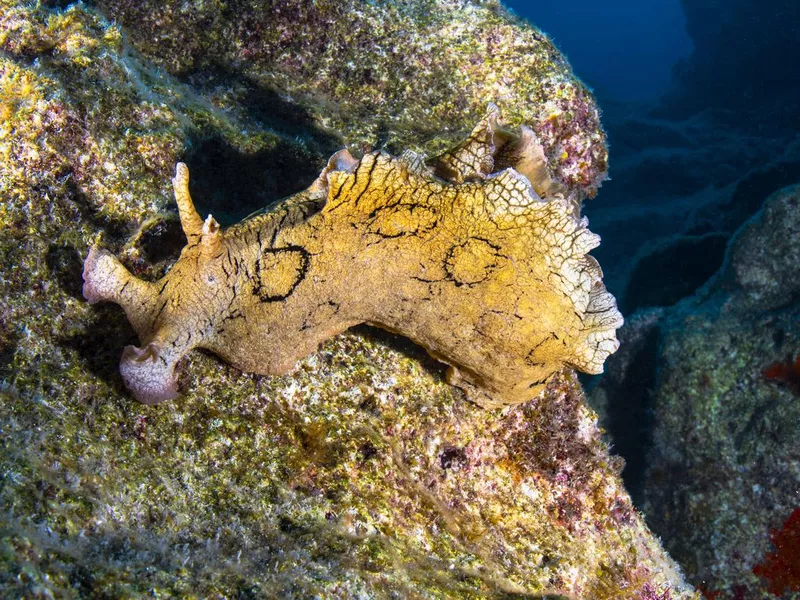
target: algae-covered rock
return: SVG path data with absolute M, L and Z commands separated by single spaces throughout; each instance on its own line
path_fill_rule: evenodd
M 99 233 L 130 270 L 143 278 L 157 278 L 183 242 L 167 184 L 176 161 L 187 156 L 203 195 L 225 197 L 246 189 L 263 204 L 308 184 L 304 177 L 318 172 L 336 136 L 313 126 L 320 119 L 299 109 L 279 127 L 267 118 L 294 104 L 274 102 L 275 113 L 254 111 L 247 101 L 257 91 L 274 100 L 256 80 L 213 86 L 211 74 L 175 77 L 157 69 L 125 39 L 142 39 L 156 24 L 142 3 L 141 29 L 120 29 L 86 4 L 55 11 L 39 4 L 1 0 L 0 5 L 0 296 L 0 474 L 0 595 L 7 597 L 192 597 L 497 598 L 557 593 L 579 598 L 689 598 L 694 596 L 632 506 L 574 375 L 566 370 L 533 402 L 496 411 L 481 410 L 444 382 L 441 367 L 410 344 L 366 329 L 334 338 L 290 375 L 269 378 L 244 374 L 198 352 L 179 369 L 184 397 L 158 408 L 139 405 L 126 394 L 116 364 L 122 347 L 135 341 L 121 310 L 87 305 L 80 293 L 82 258 Z M 512 21 L 495 5 L 402 4 L 434 18 L 447 8 L 453 29 L 477 15 L 515 39 L 541 40 L 552 66 L 527 72 L 557 84 L 542 96 L 522 98 L 515 79 L 503 80 L 511 113 L 528 105 L 541 136 L 548 99 L 580 98 L 593 121 L 551 119 L 555 128 L 575 126 L 575 138 L 605 152 L 593 102 L 541 35 Z M 196 2 L 192 11 L 167 13 L 162 38 L 188 49 L 246 19 L 192 23 L 205 5 Z M 319 91 L 346 140 L 358 139 L 345 125 L 365 123 L 352 104 Z M 455 62 L 471 107 L 478 104 L 482 67 L 454 50 Z M 411 70 L 383 89 L 402 87 L 435 107 L 440 99 L 420 72 Z M 447 111 L 424 127 L 402 119 L 403 140 L 434 139 Z M 535 55 L 524 45 L 498 54 L 508 72 Z M 262 33 L 264 37 L 308 35 L 296 10 L 286 27 Z M 589 193 L 603 168 L 575 179 L 556 161 L 564 180 Z M 307 56 L 289 44 L 277 62 L 302 65 Z M 298 86 L 309 85 L 311 74 L 292 70 Z M 219 204 L 233 219 L 246 207 Z M 252 174 L 268 162 L 273 168 L 262 180 Z M 451 127 L 461 128 L 462 112 L 454 111 Z M 258 49 L 257 29 L 249 29 L 251 47 Z M 464 33 L 465 45 L 484 38 Z M 406 20 L 409 36 L 422 28 Z M 354 79 L 368 81 L 365 71 L 354 72 Z M 380 3 L 362 10 L 390 10 Z M 186 28 L 182 38 L 169 23 Z M 499 82 L 483 89 L 497 94 Z M 347 69 L 333 59 L 330 69 Z
M 792 302 L 800 291 L 800 243 L 796 242 L 800 230 L 800 186 L 791 186 L 778 191 L 766 200 L 762 209 L 751 221 L 744 226 L 733 240 L 730 258 L 730 268 L 741 291 L 743 302 L 760 310 L 766 310 L 783 307 Z
M 763 598 L 769 583 L 752 571 L 772 549 L 769 530 L 780 527 L 798 505 L 797 491 L 800 485 L 800 432 L 800 404 L 789 389 L 764 377 L 762 371 L 773 361 L 797 354 L 800 347 L 797 308 L 778 314 L 718 316 L 715 307 L 708 306 L 674 314 L 665 327 L 659 359 L 660 373 L 654 395 L 654 440 L 644 484 L 646 500 L 643 509 L 651 525 L 697 586 L 733 596 L 737 589 L 748 590 L 747 598 Z
M 653 414 L 646 430 L 652 434 L 652 447 L 635 484 L 643 489 L 642 508 L 647 520 L 693 583 L 703 588 L 709 598 L 798 598 L 796 560 L 800 553 L 796 534 L 786 533 L 782 539 L 791 540 L 774 547 L 773 540 L 800 506 L 800 409 L 791 367 L 800 353 L 800 306 L 797 300 L 798 216 L 800 186 L 788 187 L 768 197 L 762 210 L 736 233 L 729 246 L 723 270 L 696 295 L 672 307 L 631 318 L 631 324 L 646 324 L 651 343 L 632 348 L 634 355 L 612 360 L 609 371 L 620 376 L 604 383 L 602 397 L 637 399 L 627 412 L 639 411 Z M 629 394 L 638 389 L 637 380 L 647 381 L 640 398 Z M 622 342 L 632 336 L 623 330 Z
M 280 96 L 300 103 L 320 126 L 339 132 L 346 144 L 358 148 L 385 146 L 395 152 L 411 149 L 434 155 L 451 145 L 483 115 L 487 102 L 498 102 L 510 126 L 529 125 L 541 140 L 554 176 L 582 197 L 595 192 L 607 171 L 607 151 L 597 109 L 585 86 L 572 76 L 567 62 L 545 35 L 509 14 L 499 3 L 419 0 L 364 2 L 358 0 L 312 2 L 281 1 L 268 3 L 247 1 L 186 3 L 181 0 L 99 0 L 95 3 L 130 31 L 131 42 L 154 62 L 181 78 L 209 79 L 228 86 L 239 77 L 275 89 Z M 223 77 L 211 75 L 222 66 L 226 71 Z
M 186 371 L 187 384 L 198 392 L 161 409 L 134 404 L 107 383 L 76 375 L 59 381 L 60 393 L 26 394 L 6 387 L 2 404 L 5 485 L 0 496 L 4 516 L 3 555 L 6 593 L 94 591 L 116 597 L 144 594 L 269 597 L 503 597 L 503 593 L 529 594 L 560 593 L 580 598 L 639 598 L 648 585 L 679 598 L 690 597 L 672 563 L 647 531 L 620 484 L 617 462 L 609 457 L 574 377 L 567 374 L 535 401 L 513 409 L 488 412 L 465 401 L 443 382 L 441 370 L 412 349 L 410 355 L 362 333 L 341 336 L 304 364 L 296 375 L 279 378 L 256 378 L 240 374 L 207 357 Z M 85 337 L 76 342 L 88 354 L 98 343 Z M 93 336 L 104 330 L 95 322 Z

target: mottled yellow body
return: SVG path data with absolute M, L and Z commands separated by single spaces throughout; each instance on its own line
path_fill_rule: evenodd
M 203 223 L 189 198 L 187 168 L 179 164 L 174 182 L 182 223 L 189 242 L 171 271 L 155 284 L 135 279 L 108 253 L 94 248 L 86 259 L 84 295 L 91 301 L 110 300 L 122 305 L 142 342 L 142 348 L 127 347 L 120 366 L 127 385 L 141 401 L 155 403 L 176 395 L 174 364 L 192 348 L 206 348 L 242 370 L 267 374 L 283 374 L 327 338 L 357 324 L 366 323 L 400 333 L 426 348 L 432 356 L 450 365 L 449 380 L 466 391 L 470 399 L 486 407 L 521 402 L 536 396 L 556 370 L 568 365 L 590 373 L 601 372 L 604 359 L 618 347 L 614 331 L 623 323 L 612 296 L 605 291 L 597 262 L 586 254 L 600 241 L 576 215 L 576 203 L 562 195 L 548 173 L 534 136 L 528 129 L 519 139 L 496 129 L 497 110 L 494 106 L 468 139 L 455 150 L 427 162 L 411 152 L 398 159 L 377 151 L 355 161 L 345 150 L 334 155 L 315 183 L 274 210 L 222 231 L 211 216 Z

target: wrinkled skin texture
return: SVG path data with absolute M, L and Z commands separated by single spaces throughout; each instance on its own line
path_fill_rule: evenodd
M 120 369 L 127 386 L 144 403 L 157 403 L 177 395 L 175 364 L 194 347 L 208 349 L 243 371 L 282 375 L 326 339 L 362 322 L 403 334 L 426 348 L 432 356 L 450 365 L 448 380 L 466 391 L 470 399 L 486 407 L 526 401 L 540 392 L 554 373 L 566 365 L 591 373 L 601 373 L 604 359 L 618 347 L 614 331 L 623 323 L 614 300 L 602 285 L 599 265 L 586 253 L 600 242 L 577 215 L 580 206 L 550 181 L 540 147 L 529 129 L 518 138 L 497 128 L 498 109 L 492 106 L 467 140 L 448 153 L 429 161 L 410 153 L 398 159 L 378 151 L 357 160 L 344 150 L 334 155 L 315 183 L 273 210 L 222 231 L 210 215 L 204 223 L 194 209 L 188 190 L 188 169 L 180 163 L 173 184 L 188 244 L 169 274 L 154 284 L 134 278 L 111 254 L 93 247 L 84 265 L 84 294 L 89 301 L 111 300 L 123 306 L 143 345 L 126 347 Z

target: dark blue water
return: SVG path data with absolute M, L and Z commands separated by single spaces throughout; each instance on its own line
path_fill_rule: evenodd
M 687 33 L 685 18 L 679 0 L 615 0 L 604 2 L 593 0 L 580 0 L 569 2 L 561 0 L 542 0 L 535 2 L 523 0 L 507 0 L 507 6 L 545 31 L 568 58 L 577 74 L 601 96 L 621 100 L 651 99 L 664 92 L 669 82 L 673 65 L 691 52 L 693 45 Z

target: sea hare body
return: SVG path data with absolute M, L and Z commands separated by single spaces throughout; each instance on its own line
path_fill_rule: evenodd
M 577 215 L 579 206 L 550 179 L 540 146 L 529 129 L 517 137 L 497 128 L 498 110 L 493 106 L 465 142 L 446 154 L 428 161 L 410 152 L 398 159 L 377 151 L 357 160 L 344 150 L 334 155 L 313 185 L 272 210 L 222 231 L 210 215 L 204 222 L 195 211 L 188 190 L 188 169 L 179 163 L 173 184 L 187 244 L 175 266 L 159 281 L 152 283 L 135 278 L 108 252 L 94 247 L 84 263 L 84 296 L 90 301 L 110 300 L 122 305 L 143 346 L 125 348 L 120 367 L 126 385 L 142 403 L 157 403 L 177 395 L 175 364 L 193 348 L 206 348 L 244 371 L 281 375 L 328 338 L 362 322 L 406 335 L 449 366 L 448 381 L 464 389 L 471 400 L 488 407 L 525 401 L 536 395 L 554 373 L 565 365 L 598 374 L 606 357 L 617 349 L 615 330 L 623 323 L 613 298 L 602 286 L 600 265 L 586 253 L 600 243 Z

